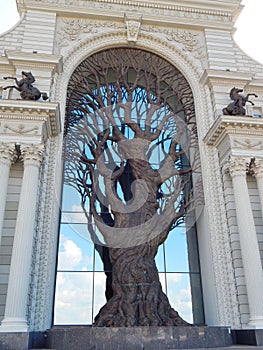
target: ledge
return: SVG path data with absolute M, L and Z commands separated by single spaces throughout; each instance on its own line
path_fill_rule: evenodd
M 0 100 L 0 139 L 12 140 L 15 138 L 25 138 L 29 139 L 32 137 L 41 137 L 45 139 L 51 137 L 57 136 L 61 131 L 60 109 L 58 103 L 48 102 L 43 102 L 23 100 L 15 100 L 10 99 L 6 100 Z
M 249 73 L 234 71 L 219 70 L 213 69 L 206 69 L 203 74 L 200 80 L 200 84 L 204 85 L 207 84 L 211 86 L 212 85 L 216 83 L 225 84 L 229 84 L 232 82 L 233 84 L 237 83 L 242 85 L 243 86 L 248 84 L 252 81 L 252 77 L 251 73 Z
M 250 116 L 238 116 L 220 115 L 215 121 L 204 138 L 204 142 L 209 145 L 217 146 L 220 141 L 227 133 L 231 134 L 257 135 L 255 136 L 263 135 L 263 118 L 254 118 Z
M 62 56 L 57 55 L 40 53 L 15 51 L 11 50 L 5 50 L 5 55 L 8 60 L 12 65 L 16 67 L 19 66 L 28 66 L 36 68 L 44 68 L 48 69 L 53 70 L 56 72 L 61 73 L 62 71 Z

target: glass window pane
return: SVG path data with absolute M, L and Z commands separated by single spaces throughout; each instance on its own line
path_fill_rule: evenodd
M 105 293 L 106 283 L 106 276 L 104 272 L 95 272 L 94 275 L 94 304 L 93 309 L 94 307 L 93 314 L 93 321 L 96 316 L 101 308 L 105 305 L 106 301 Z
M 62 224 L 61 227 L 59 246 L 58 259 L 58 270 L 86 271 L 93 271 L 93 253 L 94 247 L 92 242 L 83 238 L 74 228 L 74 226 L 82 226 L 80 225 L 68 225 Z
M 156 265 L 159 272 L 163 272 L 165 271 L 164 260 L 164 248 L 162 244 L 161 246 L 159 246 L 157 254 L 155 258 Z
M 61 223 L 74 224 L 74 223 L 81 224 L 79 223 L 87 225 L 88 223 L 87 219 L 81 207 L 79 208 L 75 208 L 75 211 L 63 211 L 61 214 Z
M 100 253 L 103 257 L 104 254 L 107 254 L 104 246 L 97 246 L 95 250 L 95 266 L 94 271 L 104 271 L 104 268 L 101 256 L 100 257 Z M 106 269 L 109 269 L 107 268 L 109 267 L 105 266 Z
M 77 211 L 77 209 L 81 209 L 81 199 L 79 193 L 72 187 L 65 184 L 63 188 L 62 209 L 63 208 L 64 211 Z
M 159 273 L 159 279 L 162 287 L 162 291 L 167 295 L 167 286 L 166 273 Z
M 167 296 L 169 300 L 171 305 L 174 309 L 178 311 L 179 315 L 186 321 L 190 323 L 194 323 L 193 322 L 192 301 L 189 274 L 171 273 L 167 273 Z
M 55 303 L 54 318 L 54 324 L 58 325 L 67 324 L 92 324 L 92 296 L 93 274 L 92 272 L 71 272 L 73 273 L 65 272 L 57 272 L 56 289 Z
M 188 254 L 186 237 L 185 228 L 184 226 L 174 228 L 169 234 L 164 244 L 165 250 L 166 272 L 189 272 Z

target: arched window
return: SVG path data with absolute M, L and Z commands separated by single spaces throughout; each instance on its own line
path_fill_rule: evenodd
M 75 69 L 68 86 L 64 142 L 64 180 L 54 315 L 54 324 L 93 324 L 97 326 L 182 325 L 185 321 L 200 324 L 204 322 L 198 253 L 194 221 L 195 185 L 198 175 L 198 155 L 194 103 L 192 92 L 184 76 L 172 65 L 158 56 L 141 50 L 124 48 L 118 48 L 97 53 L 86 59 Z

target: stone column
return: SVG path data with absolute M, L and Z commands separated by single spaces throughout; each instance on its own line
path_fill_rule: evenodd
M 33 240 L 35 228 L 35 222 L 37 199 L 39 175 L 39 170 L 42 158 L 43 150 L 44 145 L 29 145 L 25 146 L 21 146 L 21 151 L 24 163 L 24 170 L 20 197 L 17 218 L 11 263 L 4 319 L 1 324 L 0 331 L 5 332 L 11 332 L 13 331 L 24 332 L 28 331 L 27 316 L 27 307 L 30 277 Z
M 0 177 L 1 181 L 0 202 L 0 244 L 1 246 L 1 242 L 3 226 L 4 217 L 6 202 L 6 198 L 7 194 L 8 184 L 10 169 L 12 162 L 15 158 L 15 147 L 3 142 L 1 143 L 0 144 Z
M 250 313 L 249 326 L 257 328 L 263 328 L 263 274 L 261 260 L 253 215 L 250 201 L 246 178 L 247 162 L 245 159 L 235 157 L 231 159 L 229 166 L 229 172 L 232 178 L 233 187 L 236 206 L 236 214 L 238 227 L 239 231 L 241 251 L 245 276 Z
M 262 215 L 263 215 L 263 159 L 256 159 L 256 160 L 252 168 L 254 174 L 256 178 L 258 188 L 260 199 Z

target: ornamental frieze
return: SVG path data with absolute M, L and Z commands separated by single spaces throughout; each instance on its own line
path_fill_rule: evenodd
M 81 19 L 62 19 L 62 25 L 60 29 L 57 33 L 56 42 L 57 47 L 64 47 L 68 46 L 68 42 L 73 42 L 81 39 L 81 34 L 95 34 L 99 32 L 99 29 L 106 29 L 104 28 L 113 29 L 124 29 L 124 24 L 120 24 L 111 22 L 106 22 L 92 21 Z
M 139 31 L 142 32 L 158 34 L 162 35 L 162 40 L 165 40 L 169 42 L 174 42 L 180 45 L 181 49 L 192 54 L 192 56 L 204 63 L 206 60 L 204 56 L 205 50 L 204 44 L 201 33 L 191 31 L 174 29 L 162 28 L 156 26 L 146 25 L 141 25 L 141 18 L 133 23 L 138 23 L 138 27 L 136 27 L 136 35 L 134 40 L 130 38 L 131 36 L 127 26 L 127 18 L 125 15 L 123 23 L 97 21 L 93 21 L 82 19 L 73 19 L 63 18 L 60 24 L 60 28 L 57 33 L 56 44 L 58 48 L 68 47 L 68 43 L 81 40 L 83 35 L 98 34 L 102 29 L 105 33 L 105 29 L 114 30 L 118 29 L 127 30 L 127 41 L 136 41 Z
M 76 6 L 80 8 L 98 8 L 108 10 L 116 10 L 119 12 L 125 12 L 129 11 L 134 12 L 139 12 L 144 14 L 153 14 L 161 16 L 172 16 L 174 20 L 175 16 L 176 17 L 184 19 L 186 18 L 199 20 L 206 21 L 212 21 L 227 22 L 231 23 L 233 19 L 230 12 L 224 11 L 219 11 L 212 9 L 205 9 L 194 7 L 173 5 L 161 2 L 157 3 L 136 1 L 118 0 L 35 0 L 35 2 L 40 3 L 46 3 L 62 5 L 69 6 Z M 20 4 L 26 3 L 26 1 L 20 1 L 19 2 Z
M 199 52 L 205 52 L 204 45 L 202 42 L 202 39 L 200 34 L 201 33 L 184 30 L 180 30 L 174 29 L 174 30 L 162 28 L 154 26 L 142 26 L 141 30 L 150 33 L 159 33 L 164 34 L 164 38 L 169 41 L 173 41 L 178 43 L 182 45 L 182 49 L 185 51 L 192 52 L 190 53 Z

